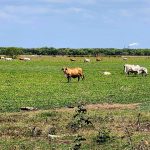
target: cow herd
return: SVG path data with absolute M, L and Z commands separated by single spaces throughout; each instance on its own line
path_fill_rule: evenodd
M 83 70 L 82 68 L 73 68 L 63 67 L 62 70 L 64 73 L 65 77 L 67 77 L 69 83 L 71 80 L 71 78 L 78 78 L 78 82 L 79 81 L 81 77 L 83 81 L 84 77 Z M 139 66 L 140 65 L 125 64 L 124 66 L 124 70 L 125 74 L 130 75 L 128 74 L 133 74 L 137 75 L 142 74 L 143 77 L 143 75 L 147 76 L 148 75 L 148 71 L 147 68 Z M 103 72 L 103 75 L 111 75 L 111 73 L 109 72 Z
M 12 58 L 1 56 L 0 58 L 1 60 L 12 61 L 14 59 Z M 30 61 L 31 59 L 27 57 L 22 57 L 20 58 L 19 59 L 19 60 L 26 61 Z
M 92 61 L 88 58 L 84 58 L 83 61 L 84 62 L 90 62 Z M 102 59 L 98 57 L 96 57 L 96 61 L 102 61 Z M 76 61 L 76 59 L 74 58 L 70 58 L 70 61 Z
M 82 68 L 73 68 L 63 67 L 62 70 L 65 76 L 68 80 L 69 83 L 71 80 L 71 78 L 78 78 L 78 82 L 79 81 L 81 77 L 83 81 L 84 77 L 83 70 Z M 140 65 L 126 64 L 124 66 L 124 73 L 128 75 L 130 74 L 134 74 L 137 75 L 142 74 L 143 77 L 143 75 L 146 76 L 148 75 L 148 71 L 147 68 L 139 66 Z M 106 71 L 101 74 L 105 75 L 111 75 L 111 73 Z

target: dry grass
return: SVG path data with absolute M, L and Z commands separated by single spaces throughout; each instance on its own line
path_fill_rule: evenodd
M 132 134 L 133 142 L 135 145 L 143 139 L 145 141 L 150 142 L 149 133 L 150 135 L 150 121 L 149 119 L 150 113 L 142 112 L 140 120 L 140 128 L 137 132 L 137 118 L 139 111 L 139 104 L 108 104 L 106 103 L 102 104 L 92 104 L 86 106 L 87 110 L 87 114 L 84 114 L 89 117 L 95 127 L 88 126 L 82 127 L 78 131 L 74 133 L 70 131 L 67 127 L 68 123 L 73 120 L 73 116 L 76 112 L 76 108 L 65 108 L 46 110 L 31 111 L 31 112 L 22 111 L 17 113 L 0 113 L 0 137 L 3 141 L 0 145 L 0 149 L 11 149 L 12 145 L 18 149 L 23 146 L 27 149 L 50 149 L 53 143 L 57 149 L 64 150 L 68 149 L 73 146 L 75 137 L 79 134 L 86 138 L 86 140 L 82 145 L 82 149 L 91 150 L 92 145 L 94 145 L 95 149 L 109 149 L 111 145 L 113 149 L 121 149 L 127 142 L 127 137 L 125 132 L 125 128 L 128 128 Z M 97 145 L 94 140 L 98 133 L 98 131 L 104 129 L 102 128 L 106 128 L 110 129 L 112 137 L 116 137 L 114 141 L 103 145 Z M 48 134 L 49 130 L 53 127 L 57 128 L 56 129 L 56 135 L 61 136 L 55 139 L 52 143 L 49 143 Z

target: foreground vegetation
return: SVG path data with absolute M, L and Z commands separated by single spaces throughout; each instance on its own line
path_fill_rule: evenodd
M 106 150 L 110 149 L 115 150 L 149 150 L 150 146 L 150 135 L 149 137 L 150 129 L 150 114 L 143 104 L 143 106 L 131 107 L 132 109 L 120 107 L 112 107 L 103 105 L 100 109 L 96 109 L 95 105 L 91 109 L 90 107 L 86 109 L 86 112 L 80 112 L 80 115 L 77 108 L 67 108 L 28 112 L 8 113 L 4 113 L 0 115 L 0 139 L 1 137 L 0 146 L 1 150 L 41 150 L 51 149 L 62 150 L 70 150 L 68 149 L 77 150 Z M 85 119 L 89 121 L 89 124 L 84 121 Z

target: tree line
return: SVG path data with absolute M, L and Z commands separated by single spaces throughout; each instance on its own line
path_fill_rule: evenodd
M 51 47 L 33 48 L 28 48 L 10 47 L 0 47 L 0 55 L 5 55 L 16 58 L 15 57 L 19 56 L 17 55 L 54 55 L 52 56 L 58 55 L 79 56 L 97 56 L 106 55 L 104 56 L 111 55 L 117 55 L 117 56 L 121 55 L 125 55 L 142 56 L 150 56 L 150 49 L 130 49 L 126 48 L 122 49 L 110 48 L 76 48 L 57 48 Z

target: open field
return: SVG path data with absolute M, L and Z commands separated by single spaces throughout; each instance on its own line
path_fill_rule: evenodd
M 9 61 L 0 60 L 0 82 L 1 80 L 0 89 L 0 112 L 8 112 L 19 111 L 19 108 L 25 106 L 31 106 L 36 107 L 40 109 L 46 109 L 56 107 L 60 107 L 70 105 L 74 105 L 76 102 L 81 101 L 85 103 L 104 103 L 102 102 L 111 103 L 138 103 L 149 102 L 150 100 L 149 87 L 150 89 L 150 77 L 134 76 L 127 77 L 123 72 L 123 66 L 125 63 L 136 64 L 146 67 L 150 70 L 150 59 L 147 57 L 135 58 L 130 58 L 129 57 L 127 61 L 123 61 L 121 57 L 104 57 L 102 62 L 96 62 L 95 58 L 91 58 L 91 63 L 83 63 L 83 58 L 77 58 L 77 62 L 70 62 L 69 57 L 33 57 L 32 60 L 33 61 L 25 62 L 17 60 Z M 76 79 L 72 79 L 72 83 L 67 83 L 67 79 L 65 78 L 61 69 L 63 66 L 74 67 L 78 66 L 83 68 L 85 76 L 85 80 L 78 83 Z M 109 71 L 113 74 L 110 76 L 104 76 L 99 72 L 103 71 Z
M 83 136 L 87 141 L 81 141 L 81 150 L 106 150 L 110 149 L 115 150 L 150 150 L 150 96 L 149 92 L 150 84 L 150 76 L 145 77 L 132 75 L 126 76 L 123 71 L 123 66 L 125 63 L 132 64 L 137 64 L 146 67 L 150 70 L 150 61 L 149 57 L 130 57 L 126 62 L 120 57 L 103 57 L 101 62 L 96 62 L 95 58 L 91 58 L 91 63 L 83 63 L 83 58 L 75 58 L 78 60 L 72 63 L 69 57 L 42 57 L 32 56 L 32 60 L 27 62 L 17 60 L 9 61 L 0 60 L 0 81 L 1 79 L 0 89 L 0 149 L 5 150 L 45 150 L 49 149 L 64 150 L 68 150 L 78 144 L 75 141 L 77 134 Z M 71 83 L 68 83 L 61 70 L 63 66 L 74 67 L 82 67 L 85 75 L 85 80 L 78 82 L 77 79 L 72 79 Z M 69 107 L 77 107 L 81 102 L 86 104 L 87 113 L 78 115 L 77 114 L 77 108 L 66 108 Z M 26 106 L 37 107 L 37 111 L 26 112 L 20 111 L 20 107 L 28 107 Z M 51 139 L 47 136 L 52 130 L 58 137 Z M 112 73 L 110 76 L 101 75 L 103 71 L 108 71 Z M 85 118 L 92 122 L 92 124 L 87 124 L 81 119 Z M 72 128 L 72 125 L 76 125 L 75 132 Z M 77 115 L 78 118 L 72 117 Z M 99 138 L 99 143 L 97 142 Z

